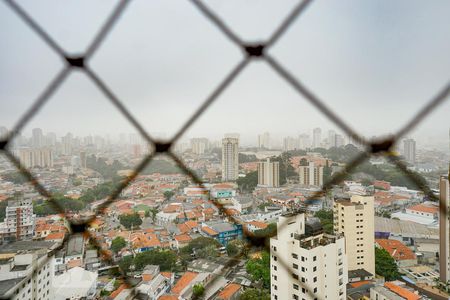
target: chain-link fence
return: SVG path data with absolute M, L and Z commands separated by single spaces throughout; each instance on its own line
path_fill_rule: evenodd
M 19 5 L 14 0 L 4 0 L 13 13 L 17 14 L 66 64 L 51 81 L 30 107 L 17 122 L 7 137 L 0 142 L 0 150 L 52 206 L 63 216 L 65 210 L 54 199 L 51 193 L 41 185 L 31 172 L 25 168 L 8 147 L 11 142 L 40 110 L 54 93 L 59 89 L 73 70 L 79 70 L 87 76 L 142 136 L 154 150 L 143 159 L 134 170 L 96 210 L 90 219 L 82 222 L 69 220 L 70 234 L 83 233 L 89 238 L 90 243 L 98 249 L 106 262 L 114 264 L 111 251 L 102 248 L 96 237 L 89 229 L 98 216 L 104 214 L 106 209 L 118 198 L 120 194 L 155 157 L 163 154 L 169 156 L 197 185 L 204 186 L 203 182 L 182 161 L 173 151 L 173 146 L 224 91 L 249 64 L 256 60 L 263 61 L 301 95 L 351 138 L 360 142 L 366 150 L 347 164 L 343 170 L 335 174 L 325 183 L 320 191 L 313 194 L 307 200 L 320 198 L 334 185 L 341 183 L 357 166 L 366 161 L 372 156 L 384 156 L 431 199 L 437 200 L 430 188 L 397 157 L 391 151 L 394 144 L 408 133 L 441 104 L 445 101 L 450 91 L 450 82 L 440 91 L 408 122 L 395 134 L 379 140 L 367 140 L 350 126 L 311 91 L 297 78 L 290 73 L 282 64 L 266 51 L 273 46 L 293 23 L 311 4 L 313 0 L 303 0 L 298 3 L 267 40 L 256 44 L 243 40 L 236 35 L 225 22 L 199 0 L 190 1 L 210 22 L 212 26 L 216 26 L 243 54 L 242 59 L 208 96 L 201 105 L 171 139 L 164 141 L 153 138 L 129 111 L 125 105 L 89 65 L 89 60 L 103 42 L 128 6 L 131 0 L 121 0 L 113 10 L 88 47 L 82 55 L 73 56 L 65 50 Z M 245 238 L 256 247 L 268 246 L 270 236 L 258 237 L 244 229 Z M 214 202 L 222 214 L 236 222 L 241 222 L 221 207 L 218 203 Z M 279 261 L 286 271 L 292 268 L 285 262 Z M 231 260 L 227 267 L 233 266 L 239 260 Z M 278 228 L 279 233 L 286 224 L 281 224 Z M 122 278 L 128 280 L 126 274 L 121 271 Z M 128 282 L 131 288 L 132 282 Z M 308 292 L 312 296 L 310 288 Z

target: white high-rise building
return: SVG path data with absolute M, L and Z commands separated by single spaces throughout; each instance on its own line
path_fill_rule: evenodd
M 299 169 L 299 181 L 300 185 L 321 187 L 323 184 L 323 167 L 315 166 L 314 162 L 309 162 L 308 166 L 300 166 Z
M 336 147 L 336 134 L 334 130 L 329 130 L 328 133 L 328 144 L 329 148 Z
M 302 134 L 300 135 L 299 136 L 299 149 L 306 149 L 310 147 L 311 146 L 311 142 L 310 137 L 308 134 Z
M 21 300 L 36 300 L 34 299 L 49 300 L 54 299 L 53 294 L 53 283 L 55 268 L 55 261 L 54 257 L 55 249 L 58 245 L 52 242 L 38 241 L 19 241 L 0 246 L 0 255 L 3 257 L 0 261 L 0 296 L 2 299 Z
M 301 213 L 280 216 L 277 224 L 278 228 L 277 236 L 270 239 L 271 279 L 271 300 L 295 299 L 299 300 L 330 299 L 342 300 L 346 299 L 346 285 L 348 281 L 347 258 L 345 252 L 345 240 L 343 236 L 339 236 L 324 234 L 319 219 L 313 217 L 305 222 L 305 214 Z
M 322 140 L 321 135 L 322 131 L 321 128 L 315 128 L 313 131 L 313 138 L 312 147 L 314 148 L 321 147 L 321 142 Z
M 335 137 L 335 147 L 340 147 L 344 146 L 345 142 L 344 137 L 342 135 L 338 134 L 336 134 Z
M 440 279 L 442 282 L 446 282 L 450 281 L 450 190 L 449 186 L 450 172 L 450 166 L 449 169 L 449 174 L 446 176 L 441 176 L 439 186 L 440 190 L 439 205 L 439 213 L 440 211 L 439 220 L 440 248 L 439 253 L 440 275 Z
M 363 269 L 375 276 L 374 229 L 374 196 L 368 196 L 352 195 L 350 200 L 344 199 L 335 201 L 333 214 L 334 220 L 334 232 L 339 233 L 344 235 L 346 243 L 346 251 L 348 258 L 348 270 L 354 270 Z
M 36 148 L 43 147 L 44 145 L 44 137 L 42 129 L 38 128 L 34 128 L 32 131 L 32 147 Z
M 239 155 L 239 139 L 232 137 L 226 137 L 222 139 L 222 181 L 233 181 L 237 180 L 239 173 L 239 164 L 238 159 Z
M 270 158 L 267 158 L 267 160 L 262 162 L 258 162 L 258 185 L 260 186 L 271 187 L 279 187 L 279 162 L 270 162 Z
M 405 159 L 408 163 L 415 164 L 416 160 L 416 141 L 413 139 L 405 139 L 403 144 L 404 146 L 404 155 Z
M 288 136 L 290 137 L 285 137 L 283 140 L 283 151 L 290 151 L 294 150 L 299 149 L 299 140 L 296 138 L 292 137 Z
M 8 205 L 6 208 L 6 212 L 4 222 L 0 224 L 0 233 L 2 241 L 8 241 L 31 240 L 33 237 L 35 229 L 35 222 L 36 216 L 33 212 L 33 205 L 31 199 L 15 199 L 8 201 Z
M 198 155 L 206 153 L 204 152 L 209 149 L 209 140 L 206 138 L 192 138 L 190 141 L 191 145 L 191 149 L 194 154 L 198 154 Z
M 53 167 L 53 151 L 49 148 L 22 148 L 14 152 L 19 159 L 23 166 L 27 168 L 40 167 Z
M 259 135 L 258 136 L 258 147 L 261 148 L 270 149 L 270 134 L 267 132 L 264 133 Z

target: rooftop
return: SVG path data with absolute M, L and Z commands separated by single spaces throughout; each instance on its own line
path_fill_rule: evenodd
M 412 250 L 397 240 L 380 239 L 376 239 L 376 243 L 381 247 L 388 251 L 391 256 L 396 260 L 409 260 L 416 259 L 416 256 Z

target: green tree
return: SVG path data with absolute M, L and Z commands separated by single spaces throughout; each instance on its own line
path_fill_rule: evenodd
M 149 211 L 151 214 L 151 216 L 153 223 L 155 222 L 157 213 L 158 213 L 158 210 L 156 208 L 152 207 L 152 209 L 151 207 Z
M 111 250 L 115 253 L 117 253 L 127 245 L 127 244 L 124 238 L 120 236 L 114 238 L 111 243 Z
M 264 288 L 270 288 L 270 256 L 267 251 L 263 251 L 260 258 L 254 258 L 249 260 L 246 265 L 246 269 L 247 273 L 251 275 L 253 280 L 257 281 L 261 280 Z
M 300 166 L 308 166 L 308 162 L 307 159 L 303 158 L 302 158 L 299 163 Z
M 164 192 L 164 196 L 166 200 L 170 200 L 175 193 L 174 192 L 174 191 L 169 190 Z
M 142 220 L 137 212 L 132 214 L 128 214 L 120 215 L 119 218 L 121 224 L 128 229 L 132 228 L 131 227 L 135 228 L 140 226 L 142 224 Z
M 138 253 L 135 257 L 133 262 L 135 266 L 136 270 L 141 270 L 147 265 L 158 265 L 161 271 L 172 271 L 175 267 L 177 259 L 175 252 L 168 250 L 161 250 L 151 250 Z
M 277 224 L 275 223 L 271 223 L 264 229 L 260 230 L 256 230 L 254 233 L 256 237 L 262 237 L 266 238 L 276 236 L 277 232 Z
M 227 255 L 231 257 L 233 257 L 239 254 L 240 250 L 239 246 L 233 240 L 228 243 L 226 247 Z
M 145 216 L 146 218 L 150 217 L 150 210 L 146 210 L 148 211 L 145 211 Z
M 219 255 L 219 253 L 216 246 L 212 245 L 208 245 L 208 246 L 199 249 L 195 252 L 197 257 L 202 258 L 218 257 Z
M 239 300 L 270 300 L 270 291 L 265 289 L 261 289 L 249 288 L 242 292 L 239 298 Z
M 184 254 L 192 254 L 195 250 L 196 254 L 200 250 L 210 247 L 216 249 L 222 245 L 216 240 L 212 238 L 206 237 L 198 237 L 189 242 L 189 244 L 181 249 L 180 252 Z M 207 252 L 208 251 L 203 251 L 203 253 Z
M 386 281 L 390 281 L 398 279 L 400 277 L 400 273 L 398 271 L 398 267 L 395 261 L 391 256 L 385 249 L 376 247 L 375 250 L 375 270 L 376 274 L 384 277 Z
M 198 283 L 193 286 L 193 299 L 200 299 L 204 294 L 205 290 L 204 286 L 200 283 Z
M 126 275 L 131 269 L 132 264 L 133 266 L 133 256 L 131 255 L 130 255 L 123 257 L 119 262 L 119 267 Z
M 333 211 L 331 210 L 327 210 L 323 209 L 318 211 L 313 215 L 318 218 L 319 218 L 322 225 L 325 233 L 332 234 L 334 230 L 333 221 Z
M 245 177 L 239 177 L 236 182 L 237 182 L 238 186 L 241 191 L 250 192 L 252 192 L 254 190 L 258 183 L 258 172 L 256 171 L 251 172 L 247 173 Z

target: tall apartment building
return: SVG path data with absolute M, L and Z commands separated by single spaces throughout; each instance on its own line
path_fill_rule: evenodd
M 32 139 L 31 141 L 32 147 L 37 148 L 43 147 L 44 145 L 44 137 L 42 129 L 38 128 L 34 128 L 32 131 Z
M 270 149 L 270 134 L 267 132 L 264 133 L 259 135 L 258 136 L 258 147 L 261 148 Z
M 0 255 L 2 258 L 0 261 L 0 298 L 4 299 L 19 300 L 33 300 L 37 299 L 44 300 L 49 300 L 54 299 L 52 290 L 54 275 L 54 255 L 57 244 L 52 242 L 38 241 L 20 241 L 0 246 Z
M 15 150 L 16 155 L 24 167 L 28 168 L 39 167 L 53 167 L 53 151 L 49 148 L 22 148 L 16 151 Z
M 329 148 L 336 147 L 336 134 L 334 130 L 329 130 L 328 133 L 328 144 Z
M 348 258 L 348 270 L 354 270 L 363 269 L 375 276 L 374 230 L 374 196 L 368 196 L 352 195 L 351 199 L 335 200 L 333 213 L 334 221 L 334 232 L 345 235 L 346 251 Z
M 309 166 L 300 166 L 299 169 L 299 182 L 301 185 L 310 186 L 314 186 L 321 187 L 323 184 L 323 167 L 315 166 L 314 162 L 309 162 Z
M 338 134 L 336 134 L 335 137 L 335 147 L 340 147 L 344 146 L 345 142 L 344 137 L 342 135 Z
M 346 285 L 348 281 L 347 259 L 345 252 L 345 240 L 343 236 L 328 235 L 323 233 L 322 225 L 316 217 L 305 221 L 305 213 L 300 213 L 280 216 L 277 224 L 278 228 L 277 236 L 270 239 L 271 299 L 276 300 L 293 299 L 298 300 L 305 299 L 309 300 L 318 299 L 333 299 L 342 300 L 346 299 Z
M 299 141 L 297 138 L 288 136 L 290 137 L 285 137 L 283 140 L 283 151 L 289 151 L 299 149 Z
M 313 131 L 313 138 L 312 147 L 315 148 L 320 147 L 321 145 L 321 132 L 322 134 L 321 128 L 315 128 Z
M 299 141 L 299 149 L 306 149 L 310 147 L 311 146 L 311 142 L 310 137 L 308 134 L 301 134 L 298 139 Z
M 209 140 L 206 138 L 192 138 L 190 141 L 192 153 L 200 155 L 200 154 L 204 154 L 207 149 L 208 151 L 209 145 Z
M 439 223 L 440 245 L 439 255 L 440 271 L 440 280 L 447 283 L 450 279 L 450 191 L 449 187 L 450 171 L 450 166 L 449 168 L 449 174 L 446 176 L 441 176 L 439 186 L 440 190 L 439 205 Z
M 35 223 L 36 215 L 33 214 L 33 205 L 31 199 L 15 199 L 8 201 L 8 206 L 6 207 L 6 211 L 4 221 L 1 225 L 0 229 L 1 239 L 3 241 L 30 240 L 33 238 L 35 227 Z
M 270 158 L 267 158 L 267 160 L 263 162 L 258 162 L 258 186 L 275 187 L 279 187 L 280 183 L 279 182 L 279 162 L 270 162 Z
M 404 147 L 404 155 L 405 159 L 408 163 L 415 164 L 416 160 L 416 141 L 413 139 L 405 139 L 403 143 Z
M 222 181 L 235 181 L 238 177 L 238 172 L 239 164 L 238 159 L 239 139 L 234 137 L 226 137 L 222 139 Z

